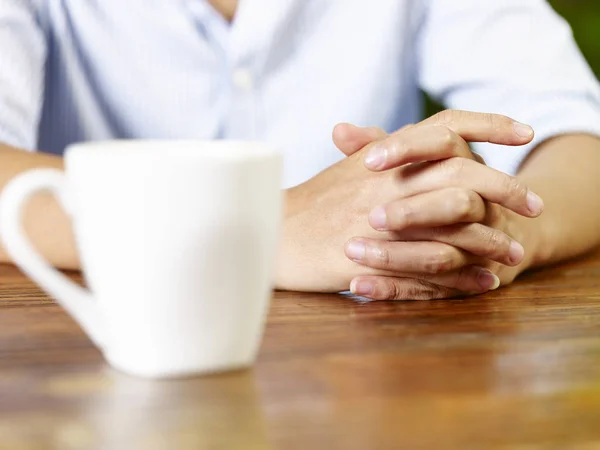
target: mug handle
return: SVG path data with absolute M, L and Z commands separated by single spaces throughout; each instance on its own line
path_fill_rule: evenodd
M 78 323 L 97 346 L 102 347 L 104 342 L 104 324 L 100 309 L 89 291 L 83 288 L 49 265 L 33 247 L 27 238 L 21 224 L 24 207 L 31 196 L 37 192 L 46 191 L 51 193 L 57 198 L 63 209 L 68 210 L 66 199 L 66 178 L 62 171 L 55 169 L 34 169 L 16 176 L 4 189 L 0 198 L 0 235 L 7 253 L 26 275 L 38 284 L 60 304 Z

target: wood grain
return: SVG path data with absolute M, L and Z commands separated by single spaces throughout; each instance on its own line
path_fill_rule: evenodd
M 0 449 L 34 449 L 338 449 L 600 449 L 600 251 L 592 255 L 555 268 L 526 275 L 511 286 L 480 297 L 447 301 L 358 303 L 342 296 L 276 292 L 259 360 L 253 370 L 206 377 L 157 382 L 134 379 L 112 371 L 76 324 L 58 307 L 14 268 L 0 265 Z

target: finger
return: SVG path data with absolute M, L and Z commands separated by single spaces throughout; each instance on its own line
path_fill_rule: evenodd
M 350 290 L 353 294 L 376 300 L 430 300 L 455 297 L 461 295 L 478 294 L 497 289 L 500 285 L 500 281 L 497 276 L 488 270 L 477 266 L 467 266 L 456 272 L 445 274 L 429 279 L 405 278 L 381 276 L 362 276 L 356 277 L 351 281 Z
M 425 281 L 458 291 L 464 294 L 478 294 L 497 289 L 500 285 L 500 281 L 498 277 L 488 269 L 474 265 L 472 266 L 466 266 L 454 271 L 430 277 L 424 277 Z
M 522 245 L 500 230 L 478 223 L 471 223 L 432 228 L 418 228 L 402 231 L 402 239 L 414 241 L 435 241 L 444 243 L 463 250 L 478 257 L 488 259 L 509 266 L 515 266 L 523 262 L 525 251 Z
M 350 286 L 350 291 L 355 295 L 368 298 L 374 300 L 429 300 L 450 298 L 460 294 L 457 291 L 414 278 L 404 278 L 377 276 L 362 276 L 352 279 Z
M 429 192 L 398 200 L 374 209 L 369 215 L 369 223 L 375 229 L 381 231 L 399 231 L 412 227 L 435 227 L 467 222 L 479 222 L 485 219 L 486 213 L 486 207 L 482 198 L 472 190 L 453 187 Z
M 533 192 L 528 189 L 526 185 L 517 178 L 483 165 L 475 161 L 463 158 L 450 158 L 432 165 L 425 170 L 417 171 L 402 179 L 401 185 L 403 196 L 410 196 L 430 191 L 452 187 L 459 187 L 473 190 L 486 200 L 503 206 L 521 215 L 529 217 L 536 217 L 540 215 L 544 208 L 543 200 Z
M 404 131 L 395 133 L 369 151 L 365 159 L 365 165 L 372 170 L 384 170 L 411 162 L 439 160 L 453 156 L 467 156 L 459 153 L 454 154 L 453 149 L 458 150 L 468 146 L 465 141 L 476 142 L 487 142 L 506 145 L 523 145 L 532 141 L 534 134 L 533 129 L 510 118 L 502 115 L 453 110 L 448 110 L 439 113 Z M 422 139 L 434 140 L 435 144 L 428 143 L 427 147 L 419 144 Z M 473 158 L 469 149 L 468 157 Z
M 466 141 L 447 127 L 428 125 L 430 126 L 414 126 L 380 140 L 367 151 L 364 158 L 364 163 L 367 168 L 374 171 L 383 171 L 410 163 L 433 161 L 455 157 L 461 157 L 471 159 L 475 158 Z
M 467 141 L 470 142 L 489 142 L 495 144 L 518 146 L 531 142 L 534 136 L 534 130 L 529 126 L 504 115 L 456 110 L 445 110 L 421 122 L 420 125 L 430 125 L 447 127 Z
M 419 274 L 434 275 L 454 270 L 472 262 L 472 257 L 465 252 L 453 246 L 438 242 L 413 242 L 391 241 L 363 238 L 353 238 L 347 242 L 344 249 L 347 257 L 357 263 L 371 268 L 399 274 Z
M 334 143 L 339 150 L 343 152 L 346 156 L 350 156 L 367 145 L 373 142 L 387 137 L 387 133 L 379 127 L 359 127 L 346 123 L 340 123 L 333 128 L 332 137 Z

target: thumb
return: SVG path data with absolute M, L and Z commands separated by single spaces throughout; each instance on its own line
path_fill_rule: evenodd
M 377 127 L 359 127 L 346 123 L 340 123 L 334 127 L 332 134 L 333 141 L 337 148 L 343 152 L 346 156 L 350 156 L 372 142 L 386 138 L 388 135 L 385 131 Z

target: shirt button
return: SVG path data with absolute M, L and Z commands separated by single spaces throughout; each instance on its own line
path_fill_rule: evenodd
M 254 77 L 252 73 L 249 69 L 240 68 L 233 71 L 232 76 L 232 81 L 235 87 L 242 90 L 251 90 L 254 85 Z

